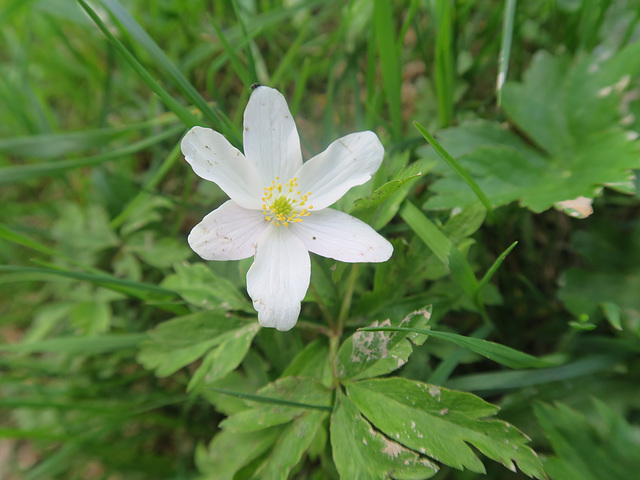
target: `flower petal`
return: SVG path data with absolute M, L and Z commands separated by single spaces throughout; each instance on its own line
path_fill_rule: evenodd
M 301 302 L 305 295 L 310 281 L 310 258 L 304 244 L 285 227 L 269 226 L 260 237 L 254 262 L 247 273 L 247 290 L 253 301 L 254 308 L 258 311 L 258 318 L 261 325 L 265 327 L 274 327 L 281 331 L 289 330 L 294 326 L 298 318 L 301 306 Z
M 197 225 L 191 231 L 188 238 L 189 245 L 199 256 L 206 260 L 238 260 L 250 257 L 255 254 L 259 237 L 269 224 L 261 211 L 245 209 L 230 199 L 208 215 Z
M 262 86 L 255 89 L 252 93 L 244 113 L 244 125 L 243 138 L 245 155 L 258 172 L 264 186 L 269 184 L 278 176 L 284 183 L 292 178 L 302 164 L 302 158 L 299 137 L 296 126 L 285 99 L 281 93 L 271 88 Z
M 367 182 L 378 169 L 384 156 L 384 149 L 376 134 L 370 131 L 365 131 L 351 134 L 334 141 L 326 150 L 306 162 L 297 173 L 299 188 L 302 192 L 311 192 L 307 203 L 313 206 L 314 210 L 325 208 L 339 200 L 350 188 Z
M 383 262 L 388 260 L 393 252 L 393 246 L 372 228 L 360 220 L 345 213 L 331 209 L 326 209 L 314 212 L 302 222 L 290 225 L 291 232 L 300 239 L 308 250 L 322 256 L 345 262 L 357 263 L 362 262 Z
M 196 126 L 191 129 L 182 140 L 181 148 L 186 160 L 192 167 L 195 173 L 202 178 L 216 183 L 226 194 L 240 206 L 251 209 L 261 209 L 262 204 L 261 199 L 264 187 L 255 169 L 240 151 L 234 147 L 219 133 L 207 128 Z

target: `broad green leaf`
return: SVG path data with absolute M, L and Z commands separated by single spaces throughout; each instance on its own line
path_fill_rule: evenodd
M 632 478 L 640 469 L 640 457 L 638 453 L 640 446 L 640 427 L 628 424 L 625 418 L 602 402 L 594 400 L 598 414 L 595 418 L 589 419 L 579 412 L 562 403 L 556 403 L 555 406 L 539 403 L 535 405 L 535 413 L 556 455 L 547 457 L 545 461 L 545 468 L 553 480 L 599 480 L 603 479 L 614 480 L 626 480 Z
M 329 389 L 313 379 L 304 377 L 284 377 L 264 387 L 257 392 L 259 396 L 276 401 L 272 403 L 254 403 L 255 408 L 240 412 L 225 419 L 220 425 L 223 429 L 238 432 L 249 432 L 287 423 L 311 410 L 326 410 L 331 408 L 331 399 L 332 393 Z M 306 404 L 315 408 L 305 408 Z
M 328 416 L 328 412 L 314 411 L 306 411 L 305 414 L 297 418 L 283 429 L 275 443 L 273 449 L 263 465 L 258 470 L 256 474 L 257 478 L 268 480 L 273 480 L 286 479 L 294 466 L 299 463 L 303 455 L 309 448 L 318 430 L 323 427 L 324 419 Z
M 624 92 L 633 77 L 640 71 L 640 41 L 604 60 L 595 54 L 585 56 L 572 64 L 567 56 L 537 53 L 522 84 L 506 83 L 503 94 L 504 108 L 520 130 L 537 144 L 539 150 L 523 144 L 516 136 L 497 125 L 487 124 L 466 125 L 441 132 L 442 143 L 456 155 L 460 164 L 469 172 L 495 207 L 516 201 L 535 212 L 540 212 L 555 206 L 563 210 L 561 202 L 598 196 L 604 186 L 612 186 L 628 192 L 636 191 L 631 182 L 631 170 L 640 167 L 640 142 L 635 141 L 636 134 L 619 126 Z M 436 194 L 424 206 L 432 209 L 462 207 L 474 201 L 473 195 L 463 188 L 463 182 L 445 170 L 444 177 L 433 184 L 432 191 Z
M 428 459 L 405 447 L 376 430 L 372 426 L 361 414 L 351 400 L 339 391 L 336 406 L 331 419 L 331 426 L 330 430 L 334 461 L 342 479 L 357 480 L 414 480 L 430 478 L 438 472 L 439 467 Z
M 290 376 L 305 377 L 310 377 L 319 381 L 328 388 L 332 382 L 331 364 L 329 358 L 329 348 L 326 341 L 320 340 L 315 340 L 307 345 L 291 362 L 281 376 L 284 377 Z
M 532 477 L 541 479 L 545 477 L 540 461 L 533 450 L 526 446 L 528 438 L 508 423 L 499 420 L 484 418 L 495 415 L 498 408 L 471 394 L 459 392 L 402 378 L 388 378 L 349 383 L 347 387 L 349 397 L 369 421 L 386 435 L 408 448 L 458 469 L 468 469 L 477 473 L 485 473 L 485 468 L 469 445 L 473 446 L 488 457 L 501 463 L 514 472 L 517 464 L 522 472 Z
M 220 343 L 218 347 L 208 353 L 201 364 L 196 371 L 188 384 L 187 391 L 200 390 L 204 384 L 210 383 L 223 377 L 240 365 L 246 354 L 256 334 L 260 328 L 259 323 L 252 323 L 234 332 L 233 336 L 225 335 L 225 340 Z
M 166 268 L 172 265 L 185 260 L 192 255 L 192 252 L 184 241 L 180 241 L 173 237 L 163 236 L 162 232 L 157 232 L 153 230 L 145 230 L 136 232 L 129 237 L 126 242 L 129 250 L 134 253 L 147 264 L 157 268 Z
M 218 313 L 206 311 L 176 318 L 162 323 L 148 333 L 149 339 L 142 344 L 137 359 L 145 368 L 155 370 L 157 375 L 161 377 L 168 376 L 199 358 L 213 348 L 222 344 L 237 334 L 245 334 L 244 328 L 248 326 L 247 322 Z
M 409 332 L 431 336 L 449 342 L 467 349 L 508 367 L 515 369 L 541 367 L 547 367 L 553 364 L 544 361 L 532 356 L 503 345 L 477 338 L 463 336 L 457 334 L 429 329 L 429 330 L 411 327 L 393 327 L 381 326 L 379 327 L 369 327 L 361 328 L 359 332 L 380 332 L 384 331 L 393 332 Z
M 163 282 L 163 286 L 177 292 L 184 300 L 193 305 L 201 308 L 210 309 L 239 310 L 249 313 L 255 312 L 251 305 L 243 294 L 228 280 L 217 276 L 212 270 L 202 263 L 191 264 L 185 262 L 174 264 L 175 274 L 167 276 Z
M 195 461 L 198 468 L 205 478 L 219 480 L 233 480 L 237 471 L 262 455 L 272 447 L 278 436 L 280 429 L 272 428 L 250 433 L 237 433 L 223 430 L 215 435 L 208 447 L 199 446 L 196 450 Z
M 336 371 L 339 378 L 344 379 L 351 379 L 368 378 L 387 374 L 403 366 L 407 361 L 413 350 L 412 343 L 419 345 L 426 339 L 426 335 L 412 334 L 408 331 L 394 332 L 367 332 L 359 331 L 350 336 L 341 346 L 338 352 L 336 363 Z M 431 314 L 431 309 L 427 308 L 412 313 L 399 321 L 386 320 L 382 322 L 375 321 L 373 326 L 387 326 L 417 328 L 426 326 Z

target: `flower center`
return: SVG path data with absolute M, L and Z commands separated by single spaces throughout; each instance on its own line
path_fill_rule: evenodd
M 312 205 L 306 206 L 307 201 L 311 191 L 304 194 L 298 189 L 297 176 L 283 184 L 279 181 L 279 177 L 276 177 L 275 181 L 272 181 L 270 186 L 264 187 L 264 194 L 262 198 L 263 204 L 263 211 L 266 220 L 270 222 L 272 225 L 288 227 L 290 223 L 302 222 L 304 216 L 309 216 Z

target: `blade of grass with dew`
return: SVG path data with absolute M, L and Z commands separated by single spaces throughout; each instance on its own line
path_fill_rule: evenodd
M 132 154 L 146 149 L 160 142 L 176 136 L 180 133 L 184 131 L 184 127 L 179 125 L 154 136 L 126 146 L 120 149 L 97 155 L 78 159 L 23 165 L 4 167 L 0 168 L 0 185 L 24 181 L 46 176 L 50 177 L 63 174 L 71 170 L 84 167 L 92 166 L 115 160 L 121 160 Z
M 488 213 L 494 220 L 496 219 L 494 211 L 490 201 L 482 190 L 470 175 L 444 148 L 420 123 L 414 121 L 414 126 L 431 146 L 452 169 L 463 179 L 476 195 L 486 208 Z
M 192 112 L 178 102 L 164 89 L 160 85 L 153 77 L 112 33 L 100 18 L 84 0 L 77 0 L 83 8 L 104 34 L 147 85 L 177 117 L 182 120 L 187 127 L 198 125 L 202 123 L 199 117 L 195 116 Z
M 375 29 L 379 53 L 381 70 L 387 96 L 393 136 L 396 140 L 400 139 L 402 130 L 402 111 L 401 88 L 402 70 L 400 65 L 397 45 L 394 33 L 394 17 L 390 0 L 375 0 L 374 5 L 374 15 Z
M 438 227 L 434 224 L 414 205 L 406 200 L 400 210 L 400 216 L 406 221 L 409 226 L 437 257 L 445 265 L 450 269 L 453 279 L 462 289 L 469 299 L 473 300 L 478 290 L 478 283 L 471 267 L 465 258 L 456 247 L 442 232 Z
M 530 355 L 500 344 L 480 339 L 442 331 L 412 328 L 402 327 L 366 327 L 359 330 L 362 331 L 392 331 L 411 332 L 421 334 L 428 335 L 464 348 L 507 367 L 515 369 L 534 368 L 544 368 L 554 365 L 550 363 Z
M 438 100 L 438 114 L 440 127 L 444 128 L 448 127 L 451 123 L 453 112 L 454 78 L 454 56 L 452 39 L 453 21 L 453 2 L 450 0 L 436 0 L 435 5 L 435 17 L 437 25 L 437 35 L 435 49 L 435 81 Z
M 102 4 L 120 24 L 126 33 L 130 35 L 149 55 L 154 62 L 168 77 L 171 81 L 201 112 L 210 125 L 223 134 L 227 135 L 229 140 L 237 146 L 241 145 L 241 137 L 240 132 L 223 112 L 216 108 L 212 108 L 180 71 L 169 59 L 156 43 L 117 0 L 100 0 Z M 83 3 L 85 0 L 77 0 Z
M 516 3 L 517 0 L 506 0 L 503 18 L 502 32 L 502 36 L 499 57 L 498 73 L 496 83 L 497 102 L 498 106 L 501 106 L 502 100 L 502 92 L 503 86 L 506 80 L 508 71 L 513 34 Z

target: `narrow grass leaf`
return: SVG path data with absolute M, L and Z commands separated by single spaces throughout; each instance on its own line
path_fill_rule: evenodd
M 83 0 L 78 0 L 79 3 L 108 39 L 142 79 L 170 110 L 176 114 L 184 123 L 188 127 L 202 124 L 201 120 L 188 109 L 175 100 L 153 77 L 138 61 L 116 37 L 111 33 L 109 29 L 94 10 Z
M 0 345 L 0 351 L 7 352 L 36 353 L 44 352 L 57 353 L 90 354 L 96 354 L 137 347 L 147 336 L 144 334 L 108 334 L 108 335 L 85 337 L 65 337 L 51 338 L 34 342 L 4 345 Z
M 530 355 L 500 344 L 476 338 L 459 335 L 454 333 L 422 329 L 402 327 L 367 327 L 359 329 L 362 331 L 389 331 L 410 332 L 427 335 L 452 343 L 485 357 L 495 362 L 513 369 L 532 368 L 542 368 L 552 366 L 553 364 Z
M 502 100 L 502 88 L 506 80 L 508 71 L 513 34 L 515 13 L 517 0 L 506 0 L 504 10 L 501 43 L 499 57 L 498 74 L 496 84 L 497 100 L 498 106 L 501 106 Z
M 515 247 L 519 242 L 515 241 L 503 252 L 499 255 L 490 268 L 485 274 L 478 284 L 478 290 L 476 294 L 477 296 L 484 286 L 489 282 L 504 260 Z
M 468 297 L 473 300 L 478 290 L 478 283 L 475 277 L 472 269 L 467 260 L 451 241 L 442 232 L 439 228 L 435 225 L 414 205 L 410 202 L 406 201 L 400 211 L 400 216 L 406 221 L 409 226 L 418 236 L 449 269 L 455 282 L 458 283 Z
M 69 171 L 80 168 L 98 165 L 109 161 L 123 159 L 132 154 L 146 149 L 158 143 L 176 136 L 185 129 L 182 125 L 168 129 L 159 134 L 134 143 L 130 144 L 125 147 L 102 154 L 77 159 L 22 165 L 11 166 L 0 168 L 0 185 L 29 180 L 46 176 L 51 177 L 64 174 Z
M 470 175 L 440 144 L 419 122 L 413 122 L 416 128 L 431 146 L 441 157 L 467 184 L 473 191 L 486 208 L 492 218 L 495 219 L 495 214 L 491 203 L 485 194 L 475 181 Z
M 207 389 L 218 393 L 246 400 L 254 401 L 259 403 L 280 405 L 297 408 L 306 409 L 312 409 L 332 412 L 333 407 L 328 406 L 308 404 L 270 397 L 259 395 L 231 391 L 212 387 L 208 387 Z
M 229 136 L 230 140 L 237 145 L 241 145 L 241 137 L 239 131 L 219 109 L 212 109 L 191 83 L 183 75 L 148 34 L 121 5 L 117 0 L 100 0 L 106 9 L 114 16 L 124 29 L 149 55 L 158 67 L 160 67 L 178 89 L 200 110 L 211 126 L 220 132 Z M 83 3 L 85 0 L 77 0 Z
M 375 28 L 380 58 L 380 64 L 389 106 L 389 111 L 392 124 L 392 131 L 395 138 L 399 139 L 401 135 L 402 125 L 401 75 L 402 71 L 400 66 L 398 50 L 396 40 L 394 33 L 394 17 L 390 0 L 375 0 L 374 7 L 374 14 Z
M 435 81 L 438 100 L 438 114 L 441 127 L 445 128 L 450 125 L 453 112 L 453 104 L 454 84 L 453 35 L 452 31 L 453 23 L 453 2 L 450 0 L 435 0 L 435 17 L 438 31 L 436 40 L 435 51 Z

